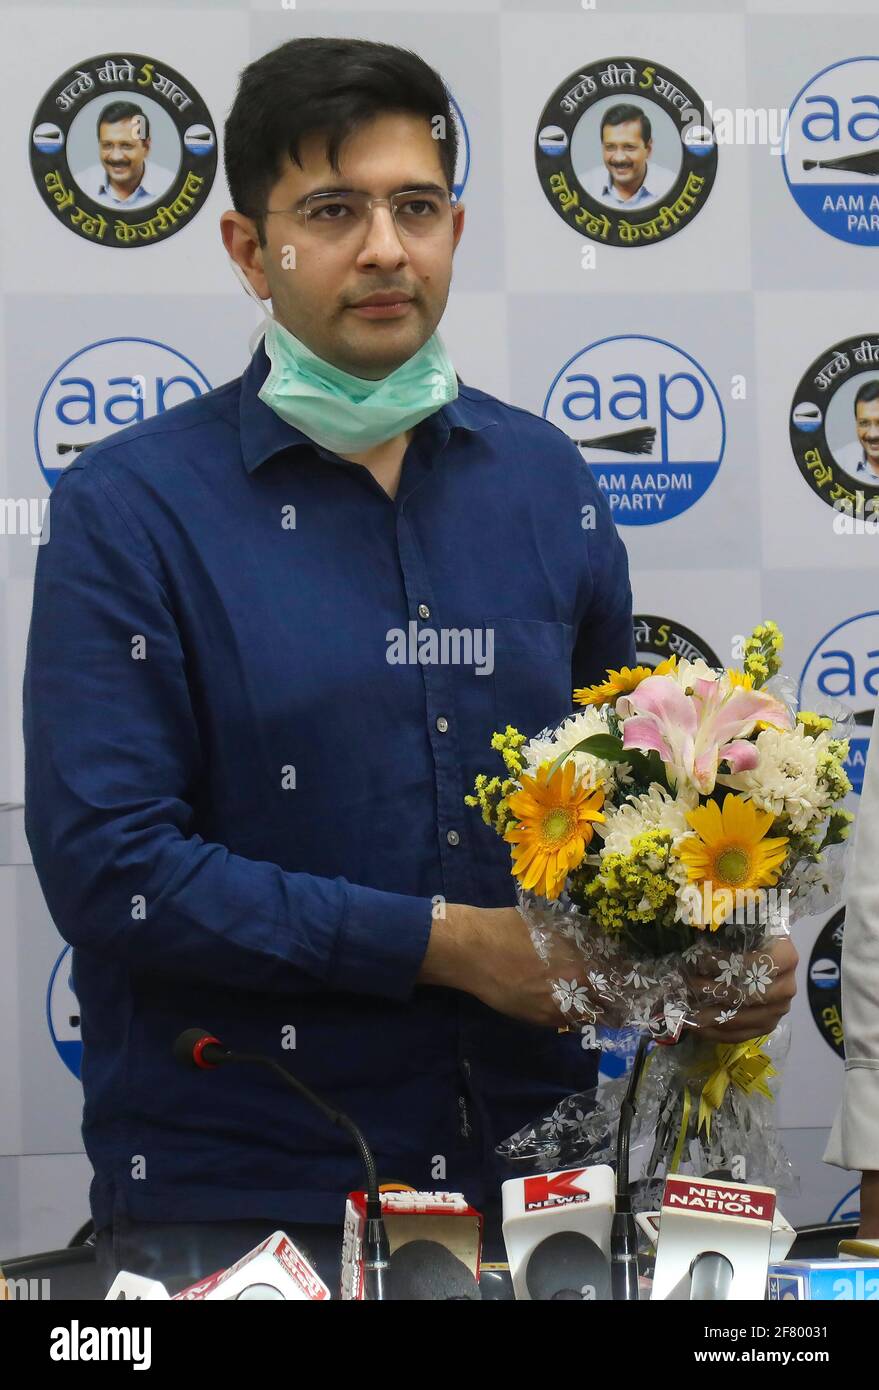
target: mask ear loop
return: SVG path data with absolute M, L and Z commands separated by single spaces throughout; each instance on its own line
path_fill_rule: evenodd
M 266 322 L 271 322 L 274 316 L 267 309 L 264 302 L 256 293 L 247 278 L 230 255 L 228 258 L 233 271 L 247 293 L 258 306 L 266 321 L 257 325 L 251 333 L 248 342 L 249 351 L 252 356 L 266 329 Z

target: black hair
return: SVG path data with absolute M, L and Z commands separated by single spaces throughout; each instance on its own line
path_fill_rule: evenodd
M 853 408 L 856 417 L 858 405 L 863 402 L 870 402 L 879 399 L 879 379 L 875 378 L 864 383 L 859 389 L 855 395 Z
M 248 65 L 241 73 L 235 99 L 224 126 L 225 173 L 235 210 L 256 220 L 261 244 L 265 243 L 263 212 L 271 189 L 282 175 L 285 156 L 300 165 L 300 142 L 306 134 L 325 131 L 327 162 L 337 172 L 342 142 L 360 126 L 383 112 L 399 111 L 422 115 L 429 123 L 442 116 L 439 155 L 450 194 L 453 188 L 458 142 L 449 93 L 440 75 L 412 50 L 365 39 L 308 37 L 288 41 Z
M 104 107 L 98 117 L 96 129 L 99 140 L 101 124 L 115 123 L 127 117 L 135 118 L 139 117 L 142 123 L 142 135 L 137 138 L 149 139 L 149 119 L 142 109 L 133 102 L 121 100 L 117 100 Z
M 607 109 L 602 116 L 600 132 L 602 139 L 605 127 L 619 124 L 636 120 L 640 120 L 641 133 L 645 145 L 650 141 L 652 134 L 652 127 L 649 119 L 643 110 L 634 104 L 620 103 Z

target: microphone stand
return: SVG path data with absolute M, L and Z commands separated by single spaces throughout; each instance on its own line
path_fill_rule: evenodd
M 233 1052 L 211 1036 L 206 1036 L 199 1030 L 190 1030 L 192 1035 L 203 1040 L 198 1050 L 201 1060 L 196 1061 L 189 1047 L 189 1057 L 185 1056 L 186 1043 L 192 1041 L 188 1034 L 182 1034 L 175 1044 L 175 1055 L 188 1064 L 207 1067 L 231 1063 L 249 1063 L 266 1067 L 316 1108 L 335 1126 L 348 1132 L 358 1148 L 365 1169 L 366 1215 L 362 1256 L 364 1301 L 384 1301 L 387 1296 L 387 1282 L 390 1259 L 390 1247 L 382 1213 L 375 1159 L 362 1131 L 352 1119 L 326 1102 L 274 1059 L 258 1054 L 248 1054 Z
M 632 1207 L 629 1170 L 630 1132 L 636 1108 L 635 1101 L 645 1065 L 649 1040 L 645 1033 L 639 1040 L 626 1092 L 621 1106 L 618 1126 L 615 1207 L 610 1236 L 611 1264 L 611 1292 L 613 1301 L 639 1301 L 638 1272 L 638 1235 Z

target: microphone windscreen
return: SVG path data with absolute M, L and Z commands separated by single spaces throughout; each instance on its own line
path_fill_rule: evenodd
M 733 1266 L 727 1257 L 716 1251 L 706 1251 L 701 1253 L 692 1261 L 690 1269 L 691 1281 L 690 1301 L 729 1301 L 734 1272 Z
M 206 1030 L 198 1028 L 189 1028 L 180 1033 L 176 1039 L 173 1046 L 174 1057 L 181 1065 L 197 1069 L 197 1064 L 194 1057 L 194 1048 L 202 1038 L 212 1036 Z
M 555 1233 L 539 1243 L 529 1257 L 525 1275 L 526 1286 L 531 1299 L 539 1301 L 609 1300 L 611 1287 L 608 1261 L 597 1243 L 580 1232 L 568 1230 Z
M 476 1301 L 481 1299 L 481 1291 L 470 1269 L 449 1250 L 438 1242 L 427 1240 L 413 1240 L 397 1248 L 390 1257 L 388 1280 L 388 1294 L 391 1301 Z

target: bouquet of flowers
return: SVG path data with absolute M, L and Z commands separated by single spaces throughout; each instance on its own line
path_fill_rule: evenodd
M 845 770 L 850 719 L 798 709 L 793 687 L 779 675 L 783 638 L 775 623 L 765 622 L 745 641 L 743 667 L 714 670 L 702 660 L 669 659 L 656 666 L 610 671 L 602 684 L 572 692 L 580 711 L 531 738 L 509 726 L 491 738 L 507 775 L 480 775 L 467 801 L 510 846 L 518 901 L 565 1023 L 582 1031 L 584 1046 L 628 1052 L 634 1035 L 677 1044 L 650 1061 L 640 1118 L 669 1140 L 654 1160 L 668 1168 L 683 1156 L 706 1172 L 732 1143 L 737 1156 L 767 1145 L 756 1097 L 766 1095 L 779 1039 L 767 1050 L 765 1037 L 729 1050 L 699 1041 L 697 1024 L 710 1007 L 712 1023 L 722 1024 L 767 992 L 777 971 L 768 948 L 800 916 L 833 905 L 841 890 L 841 857 L 852 817 L 840 804 L 851 789 Z M 568 1161 L 595 1160 L 611 1115 L 594 1095 L 571 1098 L 566 1110 L 506 1142 L 507 1156 L 558 1159 L 559 1118 L 563 1118 Z M 748 1146 L 742 1133 L 754 1129 Z

